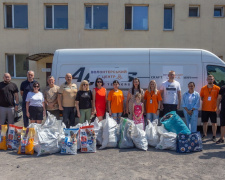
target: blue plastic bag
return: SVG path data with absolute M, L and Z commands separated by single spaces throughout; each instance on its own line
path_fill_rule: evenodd
M 161 123 L 164 124 L 165 129 L 170 132 L 173 132 L 177 134 L 191 134 L 190 130 L 188 128 L 181 118 L 180 117 L 175 111 L 172 111 L 163 116 L 160 120 Z
M 191 135 L 182 134 L 178 134 L 177 139 L 177 150 L 175 150 L 179 153 L 183 153 L 196 152 L 202 151 L 203 147 L 202 146 L 202 141 L 201 137 L 200 132 L 196 132 L 194 133 L 189 134 Z

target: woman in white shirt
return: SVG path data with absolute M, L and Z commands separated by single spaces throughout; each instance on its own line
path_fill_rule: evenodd
M 39 93 L 40 85 L 38 82 L 35 82 L 33 85 L 33 92 L 29 92 L 27 95 L 26 100 L 26 105 L 27 117 L 29 118 L 31 123 L 36 123 L 41 124 L 43 119 L 43 116 L 45 116 L 45 111 L 46 113 L 44 102 L 44 97 L 42 93 L 40 91 Z

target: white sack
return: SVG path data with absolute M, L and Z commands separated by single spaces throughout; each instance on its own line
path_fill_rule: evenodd
M 159 127 L 158 128 L 158 132 L 160 135 L 160 141 L 155 148 L 157 149 L 161 149 L 176 150 L 176 141 L 177 137 L 176 133 L 170 132 L 169 132 L 165 129 L 163 125 Z
M 140 129 L 135 125 L 131 132 L 131 137 L 133 141 L 133 142 L 137 148 L 147 151 L 148 147 L 148 144 L 145 131 L 141 129 Z
M 63 130 L 65 127 L 64 122 L 63 124 L 61 120 L 57 120 L 56 117 L 48 112 L 48 116 L 44 124 L 44 125 L 41 126 L 41 124 L 30 124 L 29 128 L 30 127 L 34 127 L 36 134 L 35 132 L 34 143 L 34 149 L 37 153 L 37 156 L 43 155 L 56 153 L 60 151 L 61 147 L 61 143 L 63 136 L 64 138 L 64 134 Z
M 102 139 L 103 131 L 103 126 L 106 121 L 105 119 L 99 122 L 99 119 L 96 117 L 95 121 L 90 124 L 95 126 L 94 127 L 94 128 L 96 136 L 97 145 L 102 145 L 103 137 Z
M 107 147 L 117 147 L 117 123 L 114 119 L 109 116 L 109 113 L 106 113 L 106 121 L 103 126 L 103 134 L 102 138 L 103 136 L 102 147 L 101 145 L 100 149 L 103 149 Z
M 149 146 L 153 146 L 154 147 L 159 143 L 160 139 L 160 138 L 158 134 L 157 129 L 158 120 L 155 120 L 152 122 L 148 120 L 148 125 L 147 125 L 145 130 L 147 138 L 148 144 Z

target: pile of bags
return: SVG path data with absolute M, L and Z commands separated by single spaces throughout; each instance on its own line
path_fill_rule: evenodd
M 101 145 L 100 149 L 109 148 L 114 148 L 118 146 L 120 148 L 132 148 L 135 146 L 138 148 L 146 151 L 148 148 L 148 144 L 146 135 L 145 131 L 140 129 L 135 125 L 133 121 L 128 119 L 123 118 L 122 117 L 119 126 L 117 123 L 114 119 L 110 117 L 108 113 L 106 113 L 106 119 L 98 123 L 95 120 L 94 124 L 95 128 L 98 132 L 97 138 L 97 142 Z M 102 138 L 100 137 L 102 134 Z
M 5 150 L 17 150 L 18 154 L 34 154 L 34 151 L 37 152 L 37 156 L 51 154 L 61 152 L 61 154 L 77 154 L 77 150 L 84 152 L 96 152 L 96 145 L 101 145 L 100 149 L 109 148 L 131 148 L 136 147 L 145 151 L 151 146 L 157 149 L 162 149 L 175 150 L 180 153 L 187 152 L 202 151 L 202 140 L 199 132 L 191 133 L 181 118 L 174 111 L 167 114 L 160 119 L 162 126 L 158 126 L 158 120 L 151 122 L 149 120 L 145 131 L 139 128 L 132 120 L 121 118 L 120 124 L 116 124 L 118 123 L 106 113 L 106 119 L 99 122 L 97 117 L 94 122 L 89 125 L 88 120 L 84 124 L 79 123 L 75 126 L 68 128 L 66 128 L 64 123 L 48 112 L 47 119 L 43 125 L 34 123 L 30 124 L 29 128 L 20 127 L 13 125 L 9 125 L 8 134 L 7 138 L 7 125 L 0 125 L 0 149 Z
M 37 156 L 48 154 L 51 154 L 59 152 L 62 154 L 77 154 L 77 150 L 81 148 L 81 152 L 96 152 L 96 138 L 94 128 L 94 126 L 89 126 L 89 124 L 86 120 L 86 122 L 82 124 L 78 124 L 74 127 L 66 128 L 65 124 L 60 120 L 57 120 L 55 116 L 51 115 L 48 111 L 48 116 L 46 120 L 44 125 L 37 124 L 33 124 L 29 125 L 34 127 L 36 131 L 35 138 L 35 144 L 34 149 L 37 153 Z
M 7 125 L 0 125 L 0 135 L 1 133 L 0 140 L 0 150 L 16 150 L 18 154 L 34 154 L 34 140 L 35 132 L 34 128 L 28 128 L 20 127 L 13 125 L 10 124 L 8 129 Z M 7 128 L 8 130 L 8 136 L 7 133 Z
M 149 121 L 145 131 L 146 131 L 147 138 L 149 146 L 153 146 L 157 149 L 162 149 L 175 150 L 180 153 L 202 151 L 202 142 L 201 137 L 199 132 L 193 133 L 192 134 L 186 125 L 181 118 L 177 115 L 175 111 L 173 111 L 168 113 L 160 119 L 162 126 L 157 126 L 158 124 L 158 120 L 153 121 L 152 123 Z
M 89 125 L 87 121 L 83 124 L 79 124 L 74 128 L 66 128 L 65 124 L 61 120 L 57 120 L 55 116 L 51 115 L 48 111 L 47 119 L 43 125 L 34 123 L 30 124 L 28 128 L 15 126 L 16 125 L 9 125 L 9 130 L 7 125 L 0 125 L 0 150 L 16 150 L 18 154 L 30 154 L 30 155 L 34 154 L 34 151 L 37 152 L 37 156 L 51 154 L 60 152 L 63 154 L 77 154 L 77 149 L 81 149 L 81 152 L 96 152 L 96 136 L 94 128 L 94 125 Z M 8 130 L 8 138 L 7 135 L 7 128 Z

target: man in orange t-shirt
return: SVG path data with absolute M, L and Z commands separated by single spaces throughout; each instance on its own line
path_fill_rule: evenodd
M 216 112 L 217 108 L 217 98 L 219 93 L 220 87 L 217 86 L 213 84 L 214 80 L 214 78 L 212 75 L 208 75 L 207 80 L 208 84 L 207 85 L 202 87 L 200 94 L 202 102 L 202 114 L 203 130 L 203 134 L 202 139 L 203 139 L 207 136 L 208 122 L 209 117 L 210 119 L 212 124 L 212 128 L 213 134 L 212 141 L 216 142 L 216 138 L 217 122 L 217 116 Z

